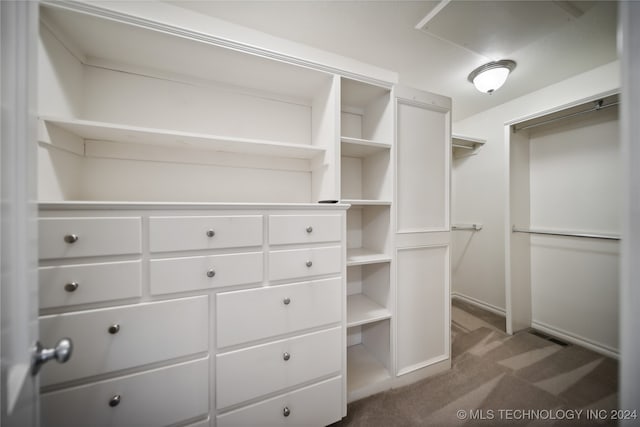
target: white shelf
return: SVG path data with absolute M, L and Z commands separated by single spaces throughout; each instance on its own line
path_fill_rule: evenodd
M 363 294 L 355 294 L 347 297 L 347 327 L 352 327 L 387 319 L 391 318 L 391 312 L 386 308 L 378 304 Z
M 453 148 L 458 148 L 470 150 L 474 150 L 486 143 L 486 140 L 481 139 L 458 135 L 452 135 L 451 139 L 451 143 Z
M 391 256 L 387 254 L 370 250 L 365 248 L 347 248 L 347 266 L 351 266 L 368 264 L 383 263 L 391 261 Z
M 393 202 L 386 200 L 382 200 L 360 199 L 342 199 L 340 203 L 349 204 L 355 207 L 360 206 L 390 206 Z
M 65 130 L 85 140 L 90 140 L 173 147 L 188 147 L 215 151 L 276 157 L 302 159 L 310 159 L 321 153 L 324 153 L 325 149 L 315 146 L 286 143 L 265 140 L 241 138 L 162 129 L 141 127 L 77 119 L 67 119 L 48 117 L 40 117 L 46 125 L 52 125 Z
M 348 137 L 342 136 L 341 139 L 342 144 L 341 149 L 342 156 L 363 158 L 383 151 L 387 151 L 391 149 L 391 144 L 382 142 Z
M 391 380 L 390 372 L 361 344 L 347 347 L 347 387 L 350 401 L 386 389 L 386 383 Z M 365 391 L 369 388 L 369 392 Z

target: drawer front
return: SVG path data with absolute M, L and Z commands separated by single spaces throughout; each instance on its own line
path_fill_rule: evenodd
M 263 255 L 260 251 L 250 253 L 180 258 L 160 259 L 150 260 L 150 271 L 151 293 L 155 295 L 176 292 L 207 289 L 218 287 L 263 282 Z
M 40 308 L 49 308 L 137 297 L 141 297 L 141 261 L 128 261 L 122 262 L 44 267 L 39 267 L 39 302 Z
M 101 426 L 155 426 L 168 425 L 200 416 L 206 415 L 209 411 L 209 358 L 195 361 L 71 388 L 41 395 L 41 417 L 43 426 L 60 427 L 81 425 L 94 427 Z M 118 406 L 109 406 L 115 395 L 120 397 Z
M 302 249 L 296 250 L 275 251 L 269 252 L 269 280 L 278 280 L 311 277 L 311 276 L 340 273 L 342 265 L 342 249 L 339 245 L 334 247 Z
M 39 259 L 47 259 L 125 254 L 137 254 L 141 252 L 141 217 L 135 217 L 119 218 L 39 218 Z
M 308 381 L 335 373 L 340 373 L 342 365 L 342 330 L 340 326 L 328 330 L 221 354 L 216 356 L 216 402 L 219 409 Z
M 263 219 L 261 215 L 252 215 L 250 216 L 219 216 L 197 217 L 150 217 L 149 221 L 150 229 L 150 252 L 157 252 L 225 248 L 259 246 L 263 244 Z
M 221 415 L 217 417 L 217 427 L 233 427 L 260 426 L 264 427 L 287 426 L 325 426 L 340 420 L 342 416 L 342 378 L 338 377 L 266 400 L 250 406 Z
M 271 215 L 269 218 L 269 243 L 273 245 L 284 244 L 312 243 L 325 242 L 338 242 L 341 240 L 342 222 L 342 215 Z
M 208 297 L 203 296 L 163 302 L 142 304 L 40 317 L 40 331 L 41 341 L 45 347 L 50 347 L 61 337 L 69 337 L 74 344 L 73 357 L 64 364 L 51 363 L 41 371 L 41 382 L 42 386 L 166 360 L 173 358 L 208 351 L 209 333 Z
M 216 296 L 217 330 L 217 343 L 219 348 L 274 336 L 341 321 L 342 305 L 342 278 L 335 278 L 295 284 L 221 293 Z

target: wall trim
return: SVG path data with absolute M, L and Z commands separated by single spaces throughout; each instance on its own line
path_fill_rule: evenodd
M 488 311 L 503 317 L 506 317 L 506 309 L 491 304 L 486 302 L 463 294 L 458 292 L 452 292 L 451 295 L 452 300 L 457 299 L 480 308 Z
M 603 344 L 588 339 L 581 336 L 553 326 L 532 319 L 531 327 L 534 329 L 583 347 L 608 357 L 618 360 L 620 356 L 619 354 L 619 350 Z

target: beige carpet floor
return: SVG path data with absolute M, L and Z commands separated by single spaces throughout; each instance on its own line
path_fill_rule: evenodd
M 452 369 L 443 373 L 403 388 L 388 391 L 349 404 L 347 417 L 333 426 L 365 426 L 369 427 L 414 426 L 557 426 L 607 426 L 618 425 L 611 415 L 618 405 L 618 361 L 574 345 L 562 345 L 528 332 L 522 332 L 509 337 L 504 331 L 504 318 L 455 300 L 452 306 Z

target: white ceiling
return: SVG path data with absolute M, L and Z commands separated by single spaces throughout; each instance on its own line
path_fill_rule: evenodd
M 452 97 L 454 104 L 453 120 L 458 120 L 556 82 L 617 59 L 616 42 L 617 3 L 613 1 L 458 1 L 348 1 L 344 0 L 324 1 L 303 0 L 295 1 L 203 1 L 177 0 L 171 2 L 182 7 L 281 37 L 399 72 L 400 83 Z M 490 95 L 479 93 L 467 80 L 468 73 L 489 60 L 511 59 L 519 63 L 503 88 Z M 432 17 L 423 28 L 415 27 L 431 13 Z

